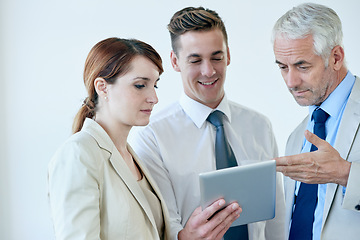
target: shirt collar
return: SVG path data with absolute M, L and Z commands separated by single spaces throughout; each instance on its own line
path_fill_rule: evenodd
M 179 101 L 181 106 L 185 112 L 195 124 L 198 128 L 201 128 L 206 121 L 206 120 L 210 113 L 216 110 L 218 110 L 224 113 L 229 122 L 231 121 L 231 114 L 229 105 L 227 97 L 225 95 L 220 103 L 216 109 L 213 109 L 208 107 L 203 104 L 196 101 L 192 99 L 185 94 L 183 93 Z
M 345 77 L 335 89 L 328 97 L 320 106 L 322 109 L 330 115 L 330 117 L 337 119 L 338 115 L 339 115 L 342 108 L 347 101 L 348 98 L 350 94 L 355 81 L 355 76 L 349 71 L 348 71 L 346 76 Z M 313 106 L 309 106 L 309 116 L 312 116 L 313 111 L 318 108 L 318 106 L 312 105 Z

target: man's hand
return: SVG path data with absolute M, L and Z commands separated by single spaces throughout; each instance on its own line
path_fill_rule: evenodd
M 346 187 L 350 169 L 351 163 L 344 160 L 336 150 L 328 143 L 307 130 L 305 133 L 305 138 L 319 149 L 316 151 L 289 156 L 275 158 L 277 166 L 276 170 L 293 179 L 299 181 L 306 183 L 318 184 L 335 183 Z
M 231 203 L 225 208 L 218 212 L 217 211 L 224 207 L 225 203 L 225 199 L 219 199 L 209 206 L 202 211 L 201 207 L 196 208 L 190 217 L 185 226 L 183 230 L 178 233 L 178 240 L 186 240 L 209 239 L 220 240 L 229 228 L 234 221 L 239 217 L 242 210 L 237 203 Z M 209 220 L 210 216 L 212 218 Z

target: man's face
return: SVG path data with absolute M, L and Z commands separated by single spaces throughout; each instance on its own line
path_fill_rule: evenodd
M 181 73 L 183 84 L 185 94 L 194 100 L 199 102 L 211 108 L 216 108 L 221 101 L 224 95 L 224 83 L 226 75 L 226 69 L 230 62 L 230 58 L 229 51 L 224 39 L 222 32 L 217 29 L 206 31 L 189 31 L 180 36 L 178 43 L 178 53 L 171 52 L 171 62 L 175 70 Z
M 332 66 L 325 67 L 323 59 L 314 53 L 313 42 L 312 35 L 302 39 L 291 40 L 277 37 L 274 43 L 274 52 L 277 63 L 281 71 L 281 73 L 290 92 L 294 97 L 298 104 L 302 106 L 319 105 L 322 103 L 337 86 L 337 72 L 333 70 Z

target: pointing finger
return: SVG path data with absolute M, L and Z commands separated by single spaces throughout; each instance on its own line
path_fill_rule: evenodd
M 324 140 L 320 138 L 316 135 L 315 134 L 310 132 L 311 131 L 306 130 L 304 134 L 307 141 L 308 141 L 312 144 L 314 145 L 319 149 L 320 149 L 326 145 L 328 145 L 328 143 Z

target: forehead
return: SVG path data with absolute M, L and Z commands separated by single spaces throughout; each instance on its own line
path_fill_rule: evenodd
M 179 55 L 186 57 L 190 55 L 194 55 L 195 54 L 200 56 L 204 56 L 211 55 L 212 53 L 221 51 L 226 54 L 226 43 L 222 32 L 218 29 L 212 29 L 214 30 L 202 31 L 189 31 L 181 35 L 179 40 L 180 46 L 179 51 Z
M 319 56 L 315 55 L 314 51 L 313 40 L 314 39 L 310 36 L 303 39 L 288 39 L 280 37 L 275 39 L 274 44 L 274 53 L 277 61 L 284 63 L 294 63 L 301 60 L 309 61 L 314 58 Z
M 129 66 L 128 71 L 126 71 L 124 75 L 123 75 L 119 77 L 136 78 L 146 78 L 153 79 L 153 78 L 157 79 L 159 76 L 159 70 L 157 66 L 150 60 L 147 58 L 143 56 L 135 56 L 131 61 Z

